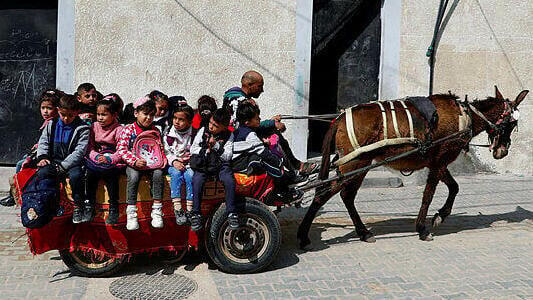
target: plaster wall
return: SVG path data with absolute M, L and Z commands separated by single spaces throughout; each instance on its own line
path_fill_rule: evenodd
M 75 83 L 93 82 L 102 93 L 116 92 L 127 102 L 131 102 L 154 89 L 158 89 L 169 95 L 184 95 L 194 108 L 200 95 L 213 95 L 221 106 L 224 90 L 240 84 L 241 75 L 252 68 L 263 74 L 265 81 L 265 92 L 258 98 L 262 117 L 266 118 L 276 114 L 307 113 L 299 111 L 308 107 L 303 101 L 307 101 L 308 78 L 303 78 L 296 72 L 296 22 L 311 23 L 310 17 L 297 14 L 297 1 L 261 1 L 249 0 L 237 1 L 189 0 L 151 0 L 147 1 L 125 0 L 102 0 L 98 1 L 75 1 Z M 307 136 L 307 126 L 292 126 L 291 122 L 287 122 L 289 140 L 294 136 Z M 306 153 L 305 142 L 294 146 L 301 159 Z M 297 128 L 297 132 L 291 132 L 292 128 Z
M 533 88 L 533 78 L 529 73 L 533 66 L 533 23 L 531 16 L 533 9 L 533 1 L 463 0 L 451 0 L 447 10 L 453 12 L 444 19 L 445 26 L 437 51 L 434 81 L 434 93 L 446 93 L 450 91 L 463 98 L 466 94 L 470 100 L 494 96 L 494 85 L 498 86 L 504 97 L 514 100 L 521 90 Z M 400 36 L 399 95 L 424 95 L 428 94 L 429 65 L 425 53 L 431 41 L 439 4 L 439 0 L 403 0 Z M 481 166 L 493 171 L 520 174 L 533 174 L 533 101 L 529 95 L 520 106 L 520 118 L 518 131 L 513 133 L 512 138 L 513 143 L 508 156 L 501 160 L 494 160 L 487 148 L 472 148 L 467 159 L 460 160 L 461 166 L 455 166 L 456 169 L 471 168 L 468 164 L 472 161 L 477 167 Z M 482 132 L 473 143 L 486 143 L 487 135 Z

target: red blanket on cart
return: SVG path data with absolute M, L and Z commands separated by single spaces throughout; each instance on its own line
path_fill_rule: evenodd
M 54 218 L 50 223 L 39 229 L 27 229 L 30 250 L 34 254 L 38 254 L 53 250 L 87 251 L 99 255 L 105 255 L 117 257 L 142 252 L 153 252 L 161 249 L 170 250 L 177 250 L 192 246 L 197 246 L 200 241 L 195 232 L 190 232 L 188 226 L 180 226 L 176 224 L 170 194 L 168 180 L 163 199 L 164 227 L 160 229 L 152 228 L 150 215 L 152 202 L 149 190 L 149 182 L 146 178 L 140 182 L 137 206 L 138 210 L 139 230 L 129 231 L 125 228 L 126 218 L 125 212 L 126 208 L 125 198 L 126 177 L 121 175 L 120 181 L 119 220 L 118 224 L 113 226 L 105 225 L 105 220 L 108 214 L 109 200 L 103 184 L 99 185 L 97 192 L 96 215 L 91 223 L 72 224 L 73 201 L 70 196 L 70 188 L 68 184 L 62 184 L 60 188 L 60 204 L 64 210 L 63 215 Z M 273 180 L 266 175 L 250 176 L 236 174 L 237 187 L 236 191 L 238 195 L 250 197 L 260 200 L 273 189 Z M 209 216 L 224 199 L 224 188 L 221 182 L 213 181 L 206 183 L 202 200 L 202 213 Z M 35 174 L 36 169 L 24 169 L 15 176 L 15 181 L 19 202 L 25 185 L 30 178 Z

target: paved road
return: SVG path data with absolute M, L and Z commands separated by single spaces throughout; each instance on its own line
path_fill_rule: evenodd
M 319 298 L 324 299 L 379 299 L 392 298 L 457 299 L 499 298 L 506 299 L 533 299 L 533 199 L 533 177 L 521 177 L 497 175 L 458 176 L 461 190 L 457 198 L 453 213 L 435 233 L 435 240 L 431 242 L 420 242 L 414 232 L 414 220 L 419 207 L 423 187 L 381 188 L 367 188 L 360 191 L 357 203 L 364 220 L 377 236 L 377 244 L 361 243 L 353 232 L 353 227 L 339 198 L 334 198 L 323 209 L 311 230 L 312 250 L 305 252 L 298 250 L 295 240 L 297 225 L 303 214 L 304 210 L 288 209 L 280 214 L 284 238 L 281 252 L 271 269 L 260 274 L 246 275 L 229 275 L 210 269 L 202 259 L 194 255 L 186 257 L 183 265 L 168 266 L 150 257 L 139 257 L 115 278 L 91 279 L 72 276 L 58 258 L 57 251 L 33 258 L 27 249 L 25 237 L 11 244 L 23 231 L 17 220 L 16 210 L 0 207 L 0 298 L 19 298 L 105 299 L 113 299 L 108 287 L 115 281 L 133 276 L 185 276 L 197 282 L 197 291 L 190 295 L 190 299 L 220 298 L 225 299 Z M 439 186 L 429 215 L 432 215 L 445 201 L 446 189 Z

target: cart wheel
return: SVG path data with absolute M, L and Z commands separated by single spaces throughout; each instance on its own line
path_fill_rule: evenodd
M 259 271 L 269 266 L 277 256 L 281 245 L 281 231 L 279 221 L 266 205 L 253 199 L 247 199 L 243 216 L 243 223 L 239 229 L 235 230 L 230 229 L 228 225 L 226 209 L 225 204 L 221 205 L 213 216 L 209 228 L 209 233 L 206 237 L 206 246 L 208 254 L 221 271 L 232 273 L 250 273 Z
M 83 276 L 92 277 L 104 277 L 109 276 L 117 272 L 126 263 L 124 258 L 117 258 L 106 256 L 98 257 L 93 254 L 80 251 L 79 250 L 72 252 L 68 250 L 61 250 L 59 253 L 64 263 L 74 272 Z
M 188 252 L 186 247 L 185 249 L 180 249 L 176 251 L 178 252 L 166 250 L 160 250 L 158 255 L 161 261 L 167 264 L 175 264 L 182 260 L 185 255 Z

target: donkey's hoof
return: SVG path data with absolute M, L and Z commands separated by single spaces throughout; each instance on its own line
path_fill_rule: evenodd
M 433 237 L 431 233 L 426 233 L 428 234 L 420 234 L 419 236 L 420 240 L 425 241 L 432 241 L 433 239 Z
M 302 250 L 306 250 L 306 247 L 310 245 L 311 243 L 310 239 L 306 237 L 305 238 L 301 237 L 298 237 L 299 245 L 300 249 Z
M 376 242 L 376 238 L 374 236 L 371 232 L 368 232 L 362 235 L 361 236 L 360 240 L 369 243 L 374 243 Z
M 432 219 L 432 227 L 435 228 L 439 226 L 443 221 L 442 217 L 438 214 L 440 213 L 436 213 Z

